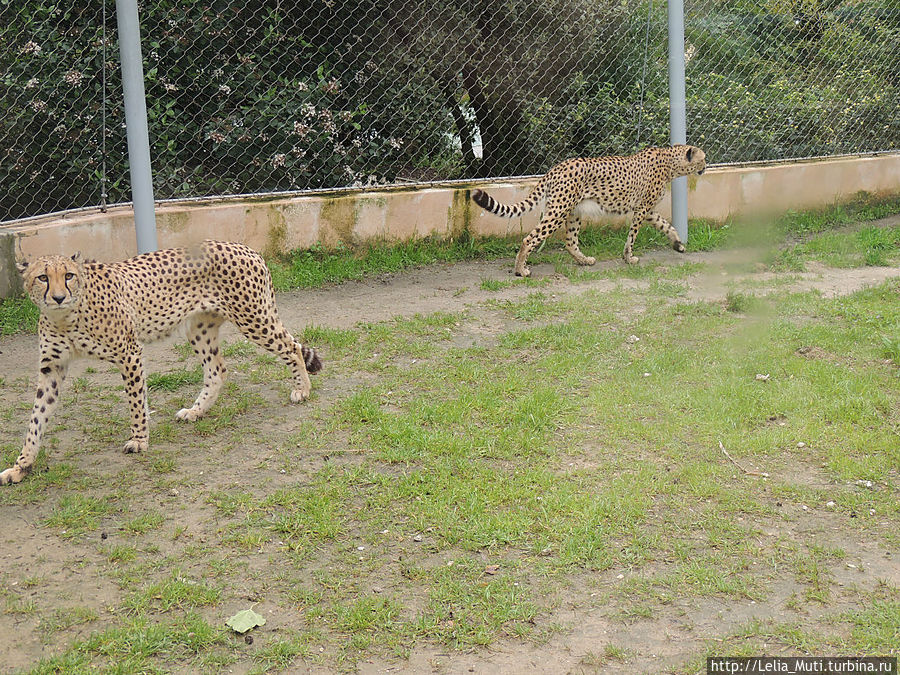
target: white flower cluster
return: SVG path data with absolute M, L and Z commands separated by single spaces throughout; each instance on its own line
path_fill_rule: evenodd
M 66 83 L 72 86 L 79 86 L 84 78 L 84 74 L 79 71 L 75 70 L 69 70 L 64 74 L 63 78 Z

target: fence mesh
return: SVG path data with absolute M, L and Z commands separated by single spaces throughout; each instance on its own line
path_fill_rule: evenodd
M 149 0 L 139 3 L 155 191 L 157 199 L 534 174 L 569 156 L 627 153 L 668 140 L 666 5 L 660 0 L 455 0 L 260 2 Z M 686 0 L 688 141 L 703 147 L 714 164 L 900 149 L 900 9 L 894 0 Z M 28 0 L 0 0 L 0 182 L 0 221 L 66 209 L 130 199 L 114 1 L 55 4 Z

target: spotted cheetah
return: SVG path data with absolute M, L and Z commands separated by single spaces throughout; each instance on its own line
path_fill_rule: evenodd
M 32 469 L 48 419 L 58 404 L 61 386 L 72 358 L 90 355 L 117 365 L 123 378 L 131 412 L 131 438 L 124 447 L 126 453 L 148 450 L 148 405 L 141 344 L 167 336 L 184 321 L 188 339 L 203 364 L 204 382 L 193 406 L 176 412 L 176 419 L 193 421 L 205 414 L 219 395 L 227 371 L 219 347 L 218 330 L 226 319 L 234 322 L 246 337 L 282 358 L 292 369 L 295 385 L 290 397 L 294 403 L 307 399 L 311 388 L 308 374 L 319 371 L 322 363 L 316 351 L 295 341 L 278 317 L 270 274 L 260 254 L 239 243 L 205 241 L 196 247 L 161 250 L 111 264 L 80 260 L 80 256 L 46 256 L 19 266 L 27 292 L 41 311 L 39 322 L 40 366 L 34 405 L 24 447 L 14 466 L 0 473 L 0 485 L 20 482 Z
M 529 254 L 563 224 L 567 224 L 565 246 L 578 265 L 594 265 L 595 258 L 586 256 L 580 251 L 578 236 L 583 218 L 594 219 L 604 214 L 631 215 L 631 224 L 623 254 L 626 263 L 639 262 L 632 252 L 635 238 L 642 224 L 648 222 L 665 234 L 676 251 L 684 252 L 685 248 L 673 227 L 654 210 L 667 184 L 674 178 L 695 173 L 702 174 L 706 167 L 705 152 L 699 148 L 687 145 L 678 145 L 670 147 L 651 147 L 633 155 L 570 159 L 557 164 L 543 176 L 525 199 L 513 205 L 501 204 L 480 189 L 473 190 L 472 197 L 477 204 L 488 211 L 503 217 L 515 217 L 534 208 L 541 201 L 545 201 L 545 209 L 538 226 L 525 237 L 516 259 L 515 275 L 526 277 L 531 273 L 526 263 Z

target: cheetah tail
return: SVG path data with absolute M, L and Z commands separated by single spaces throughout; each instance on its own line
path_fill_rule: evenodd
M 319 372 L 322 368 L 322 361 L 319 355 L 315 349 L 301 344 L 301 352 L 304 359 L 307 371 L 310 375 Z
M 514 204 L 508 205 L 499 202 L 482 190 L 476 189 L 472 191 L 472 197 L 473 201 L 484 209 L 501 217 L 515 217 L 534 208 L 537 203 L 543 199 L 547 180 L 545 175 L 536 185 L 525 199 Z

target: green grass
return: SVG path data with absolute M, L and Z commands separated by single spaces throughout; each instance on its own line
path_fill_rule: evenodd
M 115 511 L 115 500 L 110 498 L 93 497 L 80 494 L 70 494 L 62 497 L 50 516 L 44 521 L 45 525 L 58 529 L 64 537 L 71 538 L 97 529 L 102 519 Z
M 316 640 L 317 635 L 304 632 L 292 636 L 286 639 L 276 639 L 271 641 L 264 647 L 257 649 L 253 655 L 253 660 L 258 664 L 258 668 L 250 672 L 257 673 L 265 673 L 282 670 L 288 668 L 299 658 L 303 657 L 307 658 L 313 655 L 312 643 Z
M 124 526 L 125 531 L 132 534 L 144 534 L 152 530 L 159 528 L 165 520 L 165 516 L 161 513 L 157 512 L 148 512 L 126 522 Z
M 378 244 L 358 249 L 314 247 L 306 250 L 299 250 L 269 262 L 276 289 L 308 288 L 380 274 L 395 273 L 410 268 L 442 262 L 453 262 L 514 256 L 519 245 L 511 240 L 495 238 L 475 239 L 466 235 L 450 242 L 434 239 L 425 239 L 395 244 Z
M 302 343 L 316 345 L 317 348 L 327 347 L 331 355 L 342 354 L 351 350 L 359 341 L 359 334 L 356 330 L 342 329 L 336 329 L 324 326 L 308 325 L 300 337 Z
M 184 369 L 175 370 L 164 373 L 150 373 L 147 378 L 147 388 L 151 391 L 159 391 L 174 392 L 186 385 L 195 385 L 203 383 L 203 374 L 202 367 L 199 365 L 190 370 Z
M 74 381 L 34 474 L 20 485 L 0 490 L 0 505 L 51 543 L 5 577 L 0 608 L 27 639 L 47 645 L 24 672 L 269 672 L 317 669 L 352 672 L 362 662 L 402 662 L 413 650 L 490 660 L 494 650 L 552 648 L 554 632 L 576 631 L 586 615 L 622 628 L 578 656 L 585 667 L 645 670 L 650 636 L 723 616 L 697 640 L 679 640 L 675 671 L 696 672 L 710 653 L 897 653 L 897 589 L 889 584 L 890 552 L 900 546 L 896 470 L 900 463 L 900 311 L 898 279 L 840 297 L 794 291 L 797 275 L 783 272 L 724 280 L 722 297 L 698 301 L 685 294 L 697 275 L 720 276 L 717 267 L 641 263 L 567 281 L 565 293 L 515 280 L 516 289 L 453 312 L 428 312 L 342 328 L 311 324 L 302 336 L 329 357 L 311 403 L 289 406 L 280 392 L 260 394 L 283 367 L 243 340 L 229 346 L 233 378 L 206 420 L 190 426 L 152 419 L 150 452 L 143 458 L 115 455 L 128 426 L 113 388 Z M 869 249 L 892 257 L 891 228 L 821 231 L 811 222 L 792 250 L 801 265 L 828 254 L 864 267 Z M 13 421 L 28 418 L 30 385 L 10 377 L 0 391 L 2 459 L 13 462 L 22 441 Z M 252 605 L 268 619 L 246 641 L 221 627 L 228 616 Z M 591 242 L 618 257 L 621 237 Z M 484 291 L 503 291 L 513 287 L 486 283 Z
M 43 659 L 29 672 L 35 675 L 62 673 L 69 675 L 79 675 L 96 672 L 100 667 L 106 672 L 130 673 L 164 672 L 152 663 L 158 657 L 187 659 L 190 663 L 213 650 L 218 650 L 227 645 L 227 640 L 223 629 L 212 626 L 196 613 L 189 613 L 173 621 L 151 622 L 144 618 L 127 619 L 122 625 L 92 634 L 88 639 L 74 643 L 64 654 Z
M 124 602 L 124 607 L 131 612 L 140 615 L 152 609 L 165 612 L 175 609 L 181 610 L 217 604 L 221 597 L 222 592 L 219 588 L 211 586 L 200 580 L 187 577 L 181 570 L 175 570 L 167 577 L 157 582 L 151 583 L 132 593 Z
M 22 296 L 0 299 L 0 335 L 9 335 L 24 332 L 35 332 L 39 316 L 39 311 L 37 307 L 29 298 Z

